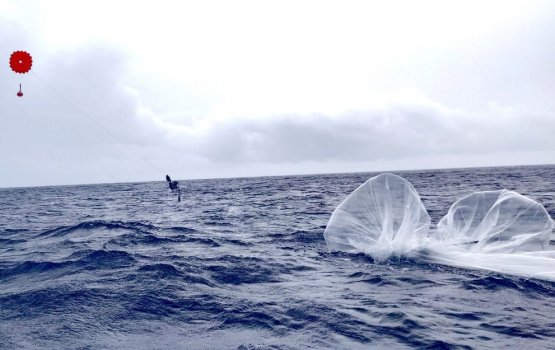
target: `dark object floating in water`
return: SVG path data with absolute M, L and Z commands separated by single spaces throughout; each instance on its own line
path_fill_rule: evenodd
M 178 181 L 172 181 L 169 175 L 166 175 L 166 180 L 168 183 L 169 189 L 170 189 L 172 193 L 177 193 L 178 197 L 178 202 L 182 201 L 181 200 L 181 192 Z

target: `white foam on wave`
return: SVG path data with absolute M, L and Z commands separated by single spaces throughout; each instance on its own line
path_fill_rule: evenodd
M 323 235 L 330 251 L 362 252 L 380 261 L 392 256 L 416 257 L 437 263 L 467 268 L 485 269 L 500 272 L 551 280 L 555 280 L 555 251 L 549 244 L 554 222 L 542 205 L 529 198 L 512 191 L 483 191 L 474 193 L 456 201 L 434 231 L 430 229 L 430 218 L 416 190 L 408 181 L 396 175 L 386 173 L 371 178 L 349 195 L 334 211 Z

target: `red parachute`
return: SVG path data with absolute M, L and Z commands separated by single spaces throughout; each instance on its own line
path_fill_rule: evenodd
M 16 51 L 11 54 L 9 63 L 11 68 L 15 73 L 24 74 L 30 71 L 33 63 L 32 56 L 28 52 L 24 51 Z M 20 85 L 20 89 L 16 96 L 20 97 L 24 95 L 21 90 L 21 83 Z

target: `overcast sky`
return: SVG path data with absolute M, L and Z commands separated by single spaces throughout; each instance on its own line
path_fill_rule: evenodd
M 0 187 L 161 180 L 168 173 L 178 179 L 479 166 L 555 163 L 555 1 L 257 1 L 73 1 L 0 0 L 0 99 Z M 34 56 L 33 71 L 22 76 L 11 71 L 8 62 L 12 50 L 26 50 Z M 16 97 L 21 82 L 24 96 Z

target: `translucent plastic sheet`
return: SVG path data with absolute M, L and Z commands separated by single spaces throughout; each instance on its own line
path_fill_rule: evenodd
M 553 222 L 544 207 L 531 199 L 510 190 L 476 192 L 454 203 L 445 217 L 440 220 L 437 233 L 439 237 L 451 240 L 453 244 L 459 244 L 469 251 L 507 253 L 545 250 L 548 246 L 553 226 Z
M 410 256 L 437 263 L 461 267 L 483 269 L 512 274 L 555 280 L 555 250 L 549 245 L 554 223 L 542 205 L 515 192 L 505 190 L 476 192 L 454 203 L 445 217 L 440 220 L 437 230 L 430 230 L 430 219 L 416 191 L 410 183 L 401 177 L 390 174 L 382 174 L 367 181 L 347 197 L 334 211 L 323 235 L 330 251 L 363 252 L 378 260 L 386 259 L 391 256 Z
M 418 241 L 428 233 L 430 223 L 430 219 L 414 187 L 406 180 L 396 175 L 385 173 L 370 179 L 348 196 L 334 211 L 326 228 L 324 236 L 330 250 L 358 252 L 364 252 L 376 259 L 384 259 L 393 254 L 401 255 L 418 246 Z

